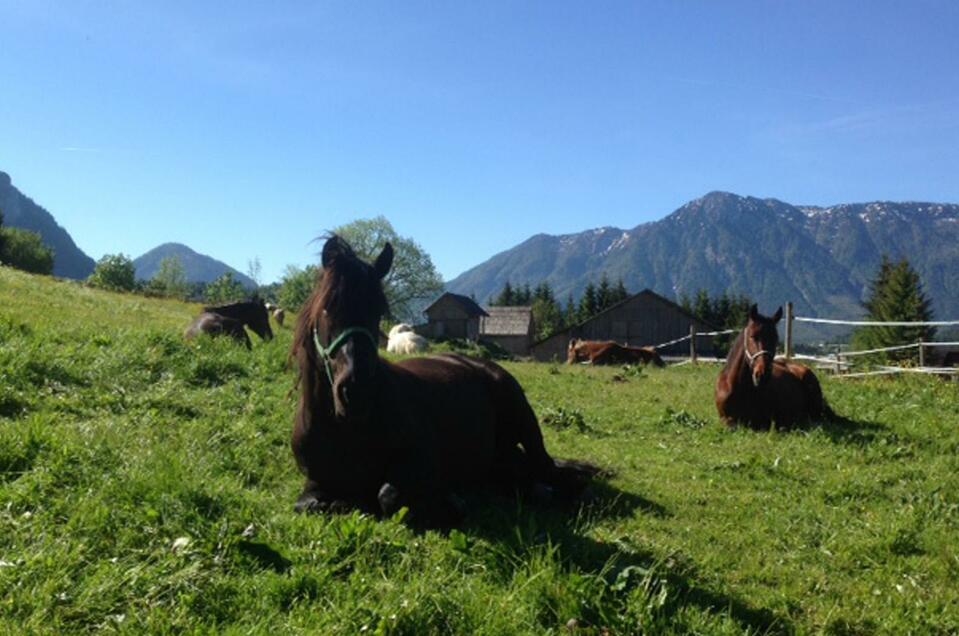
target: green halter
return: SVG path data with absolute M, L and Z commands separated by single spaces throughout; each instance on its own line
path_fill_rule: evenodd
M 377 338 L 368 330 L 362 327 L 349 327 L 341 332 L 330 344 L 328 347 L 323 347 L 320 342 L 315 327 L 313 330 L 313 340 L 318 354 L 323 361 L 331 387 L 334 383 L 332 369 L 332 361 L 335 354 L 346 342 L 349 337 L 359 334 L 367 337 L 376 349 L 378 346 Z

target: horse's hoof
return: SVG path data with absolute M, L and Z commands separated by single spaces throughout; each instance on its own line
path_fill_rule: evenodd
M 307 498 L 302 498 L 297 501 L 294 506 L 294 512 L 301 514 L 320 513 L 324 511 L 325 503 L 314 497 Z
M 337 500 L 331 500 L 321 499 L 311 496 L 301 498 L 294 504 L 294 512 L 304 514 L 338 514 L 350 511 L 350 506 L 344 502 Z
M 396 487 L 389 483 L 384 483 L 380 489 L 377 496 L 381 511 L 384 516 L 391 517 L 401 509 L 400 497 L 400 492 Z

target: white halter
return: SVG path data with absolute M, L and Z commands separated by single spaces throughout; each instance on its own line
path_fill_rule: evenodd
M 748 348 L 748 343 L 749 339 L 747 333 L 747 329 L 744 327 L 743 334 L 743 347 L 744 355 L 746 356 L 748 365 L 751 369 L 754 366 L 755 359 L 763 355 L 772 355 L 769 351 L 761 350 L 751 353 Z

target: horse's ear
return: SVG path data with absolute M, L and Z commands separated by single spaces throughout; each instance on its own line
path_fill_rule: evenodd
M 374 265 L 374 271 L 380 279 L 384 278 L 389 271 L 393 263 L 394 253 L 392 245 L 388 242 L 387 242 L 379 256 L 377 258 Z
M 783 312 L 781 305 L 773 316 L 772 319 L 774 323 L 778 323 L 781 320 Z
M 749 319 L 753 321 L 759 321 L 758 304 L 752 304 L 749 310 Z
M 344 252 L 342 240 L 338 236 L 334 235 L 328 238 L 323 247 L 321 255 L 321 263 L 323 268 L 326 269 L 330 267 L 337 257 L 341 256 Z

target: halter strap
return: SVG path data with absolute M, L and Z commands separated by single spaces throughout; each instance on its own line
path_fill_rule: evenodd
M 745 327 L 743 333 L 743 350 L 746 357 L 748 366 L 752 369 L 755 359 L 765 354 L 770 355 L 770 352 L 765 350 L 760 350 L 754 353 L 750 353 L 747 343 L 749 339 L 747 333 L 747 329 Z
M 313 329 L 313 341 L 319 357 L 323 360 L 326 371 L 331 387 L 333 386 L 332 360 L 338 349 L 342 347 L 351 336 L 358 335 L 362 335 L 369 339 L 375 350 L 378 346 L 378 342 L 375 336 L 368 330 L 362 327 L 349 327 L 344 330 L 326 347 L 321 344 L 316 329 Z

